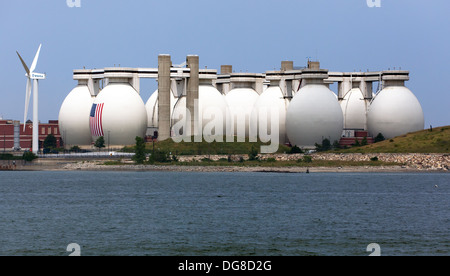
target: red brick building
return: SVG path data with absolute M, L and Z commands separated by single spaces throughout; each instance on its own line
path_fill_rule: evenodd
M 24 128 L 24 124 L 19 121 L 9 120 L 0 120 L 0 151 L 29 150 L 32 148 L 32 131 L 33 127 L 32 122 L 28 121 L 25 126 L 25 131 Z M 57 147 L 60 147 L 62 145 L 61 134 L 60 136 L 58 121 L 56 120 L 50 120 L 49 122 L 44 124 L 40 123 L 39 126 L 39 141 L 40 149 L 42 149 L 43 143 L 47 136 L 50 134 L 54 135 L 57 141 Z

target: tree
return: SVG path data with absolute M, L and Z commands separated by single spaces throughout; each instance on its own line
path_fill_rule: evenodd
M 105 148 L 105 141 L 103 136 L 102 136 L 98 138 L 95 143 L 94 146 L 99 149 Z
M 333 148 L 336 149 L 340 149 L 341 147 L 339 141 L 335 140 L 333 143 Z
M 368 145 L 367 137 L 365 137 L 362 139 L 361 146 L 364 146 Z
M 145 148 L 145 143 L 144 139 L 140 137 L 136 137 L 135 140 L 136 140 L 136 144 L 134 148 L 135 154 L 135 155 L 133 158 L 133 159 L 136 163 L 137 164 L 142 164 L 144 163 L 146 159 Z
M 43 143 L 43 148 L 46 149 L 53 149 L 57 147 L 57 141 L 56 137 L 52 134 L 49 134 L 45 139 Z
M 331 149 L 331 143 L 329 139 L 323 139 L 322 143 L 321 145 L 316 143 L 315 145 L 316 147 L 316 151 L 320 152 L 323 151 L 327 151 Z
M 385 140 L 385 136 L 384 138 L 383 134 L 379 133 L 375 138 L 374 141 L 375 143 L 380 142 Z
M 258 160 L 258 151 L 253 145 L 249 154 L 248 153 L 249 159 L 250 161 L 254 160 Z

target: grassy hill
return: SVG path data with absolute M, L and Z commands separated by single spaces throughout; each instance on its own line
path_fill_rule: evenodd
M 361 147 L 355 147 L 343 150 L 337 150 L 333 152 L 346 153 L 450 153 L 450 126 L 441 127 L 435 128 L 431 131 L 429 129 L 412 133 L 411 133 L 390 139 L 374 144 Z
M 328 152 L 343 153 L 450 153 L 450 126 L 434 128 L 432 132 L 429 129 L 407 134 L 370 145 L 330 151 Z M 221 155 L 244 154 L 249 154 L 253 146 L 259 153 L 261 145 L 266 145 L 260 142 L 254 143 L 245 142 L 241 143 L 236 142 L 232 143 L 225 142 L 221 143 L 214 142 L 210 143 L 204 141 L 200 143 L 176 143 L 171 139 L 167 139 L 169 140 L 146 144 L 146 152 L 151 153 L 154 145 L 156 150 L 167 152 L 177 155 Z M 286 153 L 290 151 L 290 148 L 284 145 L 280 145 L 277 153 Z M 125 147 L 124 151 L 133 152 L 133 147 Z
M 250 153 L 253 146 L 259 153 L 261 145 L 268 145 L 267 143 L 263 143 L 259 142 L 255 143 L 243 142 L 239 142 L 229 143 L 225 142 L 221 143 L 216 142 L 210 143 L 204 141 L 200 143 L 196 142 L 189 143 L 183 142 L 179 143 L 175 143 L 172 139 L 167 139 L 169 140 L 154 142 L 156 143 L 146 143 L 146 151 L 150 154 L 153 150 L 153 145 L 157 151 L 169 152 L 176 155 L 223 155 L 242 154 L 246 154 Z M 290 148 L 284 145 L 279 145 L 278 153 L 290 152 Z M 133 151 L 132 147 L 128 147 L 123 149 L 126 151 Z

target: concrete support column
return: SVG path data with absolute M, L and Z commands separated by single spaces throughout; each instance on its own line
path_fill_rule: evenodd
M 158 140 L 166 140 L 170 138 L 170 90 L 171 84 L 170 77 L 171 59 L 170 55 L 159 55 L 158 60 L 158 126 Z
M 260 95 L 264 92 L 264 79 L 256 79 L 255 82 L 254 86 L 254 90 Z
M 347 77 L 344 77 L 342 82 L 339 82 L 338 85 L 338 97 L 340 100 L 343 99 L 346 93 L 351 90 L 351 79 Z
M 187 82 L 187 87 L 186 108 L 188 112 L 190 112 L 190 130 L 191 135 L 196 136 L 201 134 L 201 129 L 196 131 L 194 127 L 196 119 L 198 121 L 198 114 L 195 113 L 195 101 L 198 105 L 199 93 L 199 56 L 195 55 L 188 55 L 187 58 L 187 67 L 190 68 L 190 76 Z M 189 129 L 189 121 L 187 126 Z
M 361 80 L 360 87 L 360 88 L 363 94 L 364 98 L 369 100 L 372 99 L 372 82 L 362 81 Z
M 232 73 L 232 65 L 221 65 L 221 74 L 224 75 L 228 75 Z
M 132 87 L 138 92 L 139 95 L 140 93 L 140 79 L 138 75 L 138 73 L 134 73 L 132 78 L 129 79 L 129 82 Z
M 294 61 L 282 61 L 281 64 L 281 71 L 289 71 L 293 70 L 294 65 L 293 62 Z

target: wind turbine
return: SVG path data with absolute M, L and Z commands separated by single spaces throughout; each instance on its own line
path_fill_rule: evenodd
M 38 80 L 42 80 L 46 78 L 45 74 L 35 73 L 34 71 L 36 67 L 40 52 L 42 44 L 41 43 L 30 68 L 26 64 L 20 55 L 16 50 L 16 52 L 26 72 L 27 81 L 26 90 L 25 102 L 24 121 L 24 132 L 26 125 L 26 121 L 29 105 L 31 93 L 31 89 L 32 85 L 31 80 L 33 80 L 33 121 L 32 144 L 32 150 L 34 154 L 38 153 L 39 149 L 39 131 L 38 108 Z

